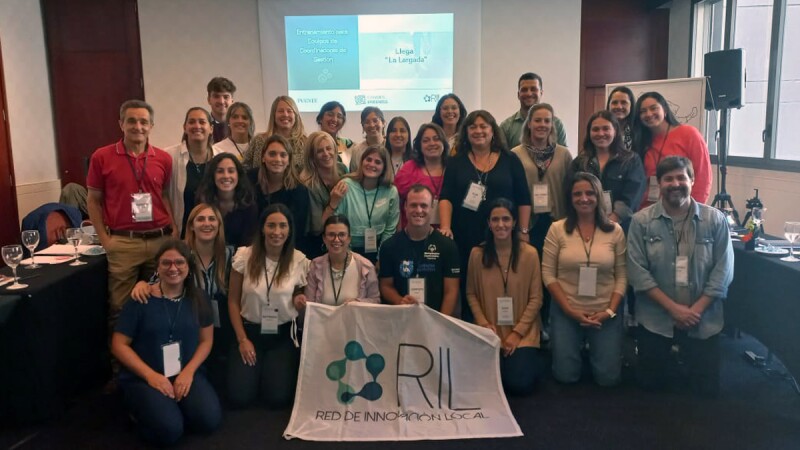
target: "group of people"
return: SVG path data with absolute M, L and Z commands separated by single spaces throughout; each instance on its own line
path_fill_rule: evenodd
M 606 387 L 620 382 L 624 300 L 636 297 L 641 382 L 650 389 L 666 385 L 664 364 L 675 339 L 690 362 L 692 386 L 711 396 L 718 390 L 719 350 L 716 337 L 722 326 L 722 301 L 732 277 L 733 257 L 726 223 L 720 212 L 705 205 L 711 186 L 709 151 L 696 128 L 678 123 L 662 95 L 650 91 L 636 99 L 627 87 L 613 90 L 606 109 L 593 114 L 586 125 L 586 137 L 575 159 L 566 146 L 566 134 L 551 105 L 541 102 L 543 83 L 540 76 L 527 72 L 518 80 L 519 111 L 499 124 L 488 110 L 469 111 L 454 93 L 440 98 L 430 123 L 421 124 L 414 136 L 407 120 L 398 116 L 387 122 L 380 108 L 368 106 L 360 114 L 365 139 L 358 144 L 340 135 L 347 113 L 338 101 L 327 102 L 316 117 L 320 129 L 307 135 L 294 100 L 284 95 L 274 99 L 266 132 L 257 135 L 250 106 L 234 101 L 235 85 L 225 78 L 214 78 L 207 87 L 210 110 L 195 106 L 186 112 L 181 143 L 162 151 L 148 142 L 154 111 L 145 101 L 129 100 L 120 107 L 121 140 L 94 152 L 87 179 L 89 215 L 108 254 L 112 353 L 121 365 L 118 380 L 130 410 L 145 438 L 158 443 L 175 442 L 186 428 L 209 432 L 221 422 L 221 406 L 215 390 L 223 390 L 230 406 L 245 407 L 259 401 L 273 408 L 291 405 L 297 376 L 303 311 L 308 301 L 340 306 L 353 301 L 401 305 L 419 303 L 492 330 L 501 341 L 501 378 L 508 394 L 529 394 L 545 370 L 539 350 L 543 336 L 551 339 L 553 377 L 566 384 L 579 380 L 586 347 L 595 382 Z

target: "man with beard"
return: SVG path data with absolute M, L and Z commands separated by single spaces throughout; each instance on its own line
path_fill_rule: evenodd
M 633 217 L 628 236 L 627 272 L 629 281 L 637 293 L 636 319 L 640 325 L 638 332 L 638 355 L 639 381 L 646 390 L 667 388 L 670 381 L 678 381 L 680 385 L 687 385 L 681 379 L 670 376 L 670 354 L 673 344 L 677 344 L 688 375 L 688 387 L 696 394 L 713 397 L 718 394 L 720 363 L 718 334 L 723 329 L 723 301 L 733 277 L 733 250 L 725 216 L 715 208 L 694 201 L 689 194 L 695 179 L 691 160 L 681 156 L 668 156 L 657 165 L 656 174 L 660 189 L 660 201 L 636 213 Z
M 379 257 L 379 286 L 382 297 L 388 303 L 401 305 L 406 304 L 422 303 L 446 315 L 454 315 L 459 291 L 460 261 L 457 248 L 453 240 L 444 236 L 430 225 L 432 211 L 433 195 L 430 189 L 426 185 L 416 184 L 410 188 L 404 207 L 407 220 L 407 225 L 404 230 L 395 234 L 381 245 Z

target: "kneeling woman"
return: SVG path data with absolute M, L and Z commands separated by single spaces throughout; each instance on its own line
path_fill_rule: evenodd
M 185 243 L 171 239 L 158 250 L 156 258 L 161 297 L 151 296 L 147 303 L 128 301 L 123 309 L 112 338 L 111 351 L 124 367 L 119 379 L 127 406 L 139 425 L 142 437 L 158 445 L 167 445 L 176 442 L 187 428 L 197 432 L 206 433 L 213 431 L 221 422 L 221 407 L 214 389 L 199 368 L 209 354 L 213 340 L 213 316 L 208 300 L 192 280 L 192 269 L 196 267 L 193 255 Z
M 350 225 L 348 219 L 341 215 L 331 215 L 325 222 L 323 232 L 323 240 L 327 249 L 328 253 L 314 259 L 311 263 L 308 279 L 308 284 L 305 291 L 308 301 L 337 306 L 352 301 L 360 301 L 372 303 L 380 303 L 380 295 L 377 275 L 374 265 L 364 257 L 350 250 Z
M 278 203 L 267 207 L 261 215 L 259 232 L 253 237 L 252 246 L 240 248 L 233 258 L 230 278 L 228 303 L 230 319 L 238 342 L 231 346 L 228 375 L 228 399 L 236 408 L 251 405 L 258 397 L 267 407 L 288 407 L 293 401 L 299 363 L 299 353 L 296 335 L 296 320 L 306 301 L 303 291 L 306 283 L 309 262 L 303 253 L 294 248 L 295 226 L 292 214 L 285 205 Z
M 525 395 L 531 393 L 541 372 L 539 345 L 541 322 L 539 311 L 542 305 L 542 288 L 539 258 L 535 248 L 520 240 L 516 231 L 516 211 L 512 203 L 504 198 L 498 198 L 491 203 L 485 242 L 473 248 L 469 259 L 467 283 L 467 299 L 476 323 L 492 330 L 502 341 L 500 366 L 503 385 L 507 393 L 514 395 Z
M 555 301 L 555 307 L 551 308 L 552 369 L 554 377 L 561 382 L 569 383 L 578 381 L 581 374 L 581 352 L 588 341 L 591 367 L 596 383 L 607 387 L 620 381 L 622 336 L 623 330 L 621 319 L 615 317 L 627 284 L 625 259 L 626 245 L 625 236 L 619 224 L 610 222 L 604 203 L 600 201 L 602 188 L 598 178 L 586 172 L 576 172 L 571 183 L 566 219 L 555 222 L 549 229 L 544 246 L 542 273 L 545 285 Z

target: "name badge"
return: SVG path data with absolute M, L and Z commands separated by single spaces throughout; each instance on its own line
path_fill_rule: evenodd
M 549 203 L 549 188 L 547 184 L 543 183 L 537 183 L 533 185 L 533 201 L 534 213 L 546 213 L 551 211 Z
M 365 253 L 374 253 L 378 251 L 377 238 L 377 233 L 376 229 L 372 228 L 366 228 L 364 231 Z
M 179 374 L 181 370 L 181 352 L 180 341 L 176 342 L 172 342 L 162 345 L 162 352 L 164 372 L 164 377 L 171 377 Z
M 408 278 L 408 293 L 417 300 L 418 303 L 424 304 L 426 299 L 425 286 L 425 278 L 418 277 Z
M 431 213 L 430 215 L 431 219 L 430 223 L 433 225 L 437 225 L 440 224 L 439 211 L 438 205 L 439 203 L 438 199 L 434 199 L 431 208 Z
M 597 267 L 588 267 L 584 265 L 580 265 L 579 272 L 578 295 L 581 296 L 596 297 L 597 275 Z
M 514 324 L 513 297 L 497 297 L 497 325 L 513 326 Z
M 675 281 L 677 286 L 681 286 L 683 287 L 688 286 L 688 281 L 689 261 L 687 256 L 677 256 L 675 264 Z
M 150 193 L 139 192 L 131 194 L 131 209 L 133 222 L 149 222 L 153 220 L 153 212 L 152 198 Z
M 647 200 L 651 202 L 658 201 L 660 194 L 660 189 L 656 175 L 649 178 L 648 195 Z
M 481 203 L 485 198 L 486 192 L 486 187 L 483 185 L 473 182 L 471 182 L 468 191 L 463 202 L 462 206 L 473 211 L 478 211 Z
M 278 334 L 278 309 L 274 308 L 266 307 L 262 307 L 261 314 L 261 334 Z
M 217 300 L 211 300 L 211 304 L 213 313 L 213 323 L 215 328 L 220 328 L 221 326 L 219 308 L 219 304 Z
M 603 191 L 603 200 L 606 207 L 607 212 L 610 214 L 613 210 L 613 206 L 611 192 L 610 190 L 607 190 Z

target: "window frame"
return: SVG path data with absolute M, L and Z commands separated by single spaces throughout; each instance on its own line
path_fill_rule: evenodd
M 765 127 L 762 131 L 763 152 L 761 157 L 727 156 L 727 165 L 731 166 L 788 172 L 800 172 L 800 160 L 776 159 L 780 98 L 780 86 L 787 5 L 787 0 L 772 0 L 772 24 L 770 38 L 770 56 L 768 66 L 767 99 Z M 696 56 L 697 48 L 697 27 L 694 22 L 698 14 L 697 9 L 723 0 L 693 0 L 691 32 L 690 67 L 690 73 L 694 71 L 699 60 Z M 737 0 L 726 0 L 724 39 L 724 49 L 731 49 L 734 38 L 736 20 Z M 710 155 L 712 164 L 718 164 L 718 153 Z

